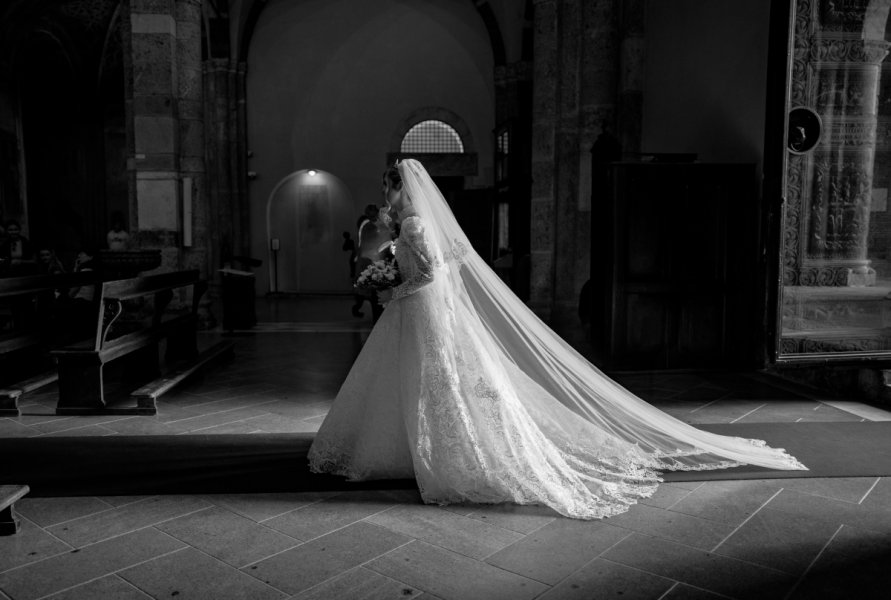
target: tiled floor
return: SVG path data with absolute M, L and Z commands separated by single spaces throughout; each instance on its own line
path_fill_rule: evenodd
M 656 495 L 617 517 L 591 523 L 567 519 L 539 507 L 424 506 L 415 491 L 396 490 L 188 496 L 26 498 L 17 503 L 23 526 L 18 535 L 0 538 L 0 598 L 27 599 L 247 598 L 424 599 L 624 598 L 659 599 L 759 598 L 886 598 L 891 584 L 891 478 L 830 478 L 663 483 Z M 260 324 L 252 333 L 237 335 L 237 361 L 216 366 L 164 398 L 155 417 L 55 417 L 53 388 L 24 398 L 21 417 L 0 419 L 0 436 L 129 435 L 314 431 L 319 426 L 371 323 L 349 317 L 348 298 L 259 301 Z M 802 394 L 799 390 L 744 374 L 618 374 L 619 381 L 667 412 L 690 423 L 889 420 L 891 413 L 862 404 Z

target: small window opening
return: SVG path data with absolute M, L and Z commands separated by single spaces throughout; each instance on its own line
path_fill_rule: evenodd
M 401 144 L 401 153 L 464 153 L 464 147 L 460 136 L 454 128 L 444 122 L 436 120 L 425 120 L 414 125 L 405 135 Z

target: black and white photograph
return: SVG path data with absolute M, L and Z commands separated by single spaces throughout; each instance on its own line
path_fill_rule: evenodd
M 852 600 L 888 598 L 891 584 L 891 132 L 891 0 L 0 0 L 0 600 Z

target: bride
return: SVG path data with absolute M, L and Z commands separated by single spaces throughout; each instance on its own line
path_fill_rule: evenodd
M 387 307 L 359 354 L 309 452 L 311 471 L 343 475 L 352 480 L 415 478 L 424 502 L 443 504 L 463 502 L 541 504 L 572 518 L 593 519 L 614 516 L 655 491 L 661 470 L 704 470 L 751 464 L 774 469 L 807 469 L 796 459 L 757 440 L 721 436 L 696 429 L 656 409 L 609 379 L 554 333 L 520 301 L 474 251 L 423 165 L 409 158 L 384 173 L 384 189 L 389 206 L 402 223 L 395 254 L 403 282 L 381 296 Z

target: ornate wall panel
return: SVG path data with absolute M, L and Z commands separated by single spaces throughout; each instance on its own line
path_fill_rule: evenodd
M 791 144 L 786 163 L 786 195 L 782 240 L 782 334 L 779 355 L 875 352 L 891 349 L 883 317 L 891 288 L 891 270 L 882 267 L 891 236 L 885 234 L 891 223 L 886 216 L 890 169 L 884 166 L 891 156 L 891 95 L 891 82 L 882 79 L 883 63 L 888 53 L 885 32 L 891 0 L 798 0 L 794 10 L 788 109 L 803 108 L 813 113 L 820 125 L 819 138 L 810 150 L 798 152 Z

